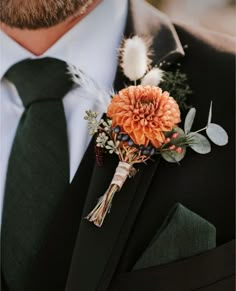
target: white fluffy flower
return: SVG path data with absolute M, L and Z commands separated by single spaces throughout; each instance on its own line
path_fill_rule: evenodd
M 144 40 L 140 37 L 138 36 L 134 36 L 134 37 L 125 41 L 124 44 L 121 55 L 121 65 L 123 69 L 123 71 L 126 77 L 128 77 L 131 81 L 135 81 L 141 79 L 147 71 L 148 70 L 148 66 L 150 61 L 148 57 L 148 47 Z
M 145 86 L 146 85 L 154 86 L 158 86 L 163 79 L 164 72 L 160 69 L 158 68 L 154 68 L 148 72 L 144 77 L 142 80 L 141 84 Z

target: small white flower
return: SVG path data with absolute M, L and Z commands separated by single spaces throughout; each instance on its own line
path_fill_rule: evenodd
M 107 135 L 104 133 L 100 133 L 97 138 L 96 141 L 98 147 L 104 148 L 108 139 L 109 139 Z
M 84 119 L 87 120 L 88 123 L 89 135 L 93 136 L 94 134 L 98 132 L 99 122 L 98 124 L 96 117 L 97 119 L 98 113 L 90 110 L 87 110 Z
M 110 155 L 111 154 L 115 153 L 118 154 L 118 147 L 120 142 L 118 140 L 115 144 L 112 140 L 110 140 L 106 143 L 108 144 L 104 147 L 108 150 L 109 150 Z
M 124 44 L 123 48 L 121 52 L 121 65 L 123 69 L 123 71 L 126 77 L 128 77 L 131 81 L 135 81 L 141 79 L 144 75 L 147 72 L 150 61 L 148 57 L 149 52 L 148 51 L 148 47 L 144 40 L 140 37 L 138 36 L 134 36 L 134 37 L 125 41 Z
M 141 85 L 143 85 L 158 86 L 163 79 L 164 73 L 164 71 L 159 68 L 153 68 L 146 74 L 142 80 Z
M 96 119 L 99 113 L 91 110 L 86 110 L 85 113 L 85 115 L 84 119 L 87 120 L 91 120 L 95 118 Z

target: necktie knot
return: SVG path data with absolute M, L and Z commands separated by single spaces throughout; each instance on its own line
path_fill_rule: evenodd
M 36 59 L 26 59 L 13 65 L 7 72 L 5 76 L 7 80 L 8 80 L 14 84 L 25 107 L 27 107 L 35 102 L 39 102 L 47 100 L 55 100 L 62 99 L 69 91 L 73 87 L 73 83 L 69 74 L 68 75 L 67 63 L 58 59 L 52 58 L 46 57 L 48 58 Z

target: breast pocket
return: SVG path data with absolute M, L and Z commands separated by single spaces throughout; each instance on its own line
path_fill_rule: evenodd
M 235 250 L 234 245 L 235 241 L 232 241 L 202 254 L 172 263 L 161 265 L 156 267 L 152 267 L 126 273 L 119 274 L 113 281 L 109 291 L 168 291 L 193 291 L 197 290 L 204 291 L 234 291 L 234 262 Z

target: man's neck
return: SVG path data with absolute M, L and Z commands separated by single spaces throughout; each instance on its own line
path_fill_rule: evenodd
M 68 31 L 75 25 L 79 22 L 95 8 L 102 0 L 95 0 L 92 5 L 89 6 L 86 12 L 82 15 L 76 16 L 65 21 L 57 25 L 50 28 L 42 29 L 32 30 L 13 28 L 6 25 L 0 22 L 0 27 L 2 31 L 3 31 L 9 36 L 26 49 L 35 55 L 38 56 L 42 54 L 46 51 L 58 40 Z

